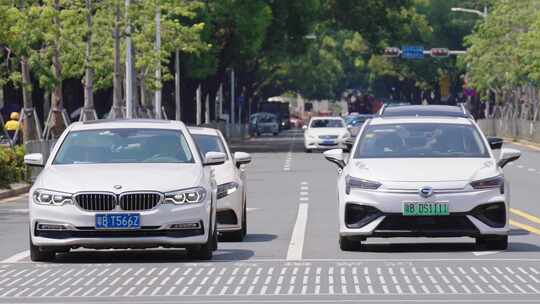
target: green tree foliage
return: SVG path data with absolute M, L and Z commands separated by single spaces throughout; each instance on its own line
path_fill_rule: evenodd
M 472 35 L 467 38 L 467 43 L 470 47 L 464 60 L 468 66 L 469 80 L 473 86 L 482 91 L 503 89 L 524 84 L 534 78 L 536 71 L 535 66 L 538 58 L 536 48 L 539 44 L 534 41 L 538 36 L 538 26 L 532 26 L 537 22 L 540 9 L 540 2 L 533 0 L 514 1 L 502 0 L 495 4 L 486 21 L 480 24 Z

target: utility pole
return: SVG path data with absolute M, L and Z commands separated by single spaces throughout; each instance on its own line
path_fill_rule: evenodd
M 230 120 L 233 125 L 235 124 L 235 75 L 234 68 L 231 68 L 231 105 L 230 114 L 231 120 Z
M 130 119 L 133 118 L 133 74 L 132 51 L 131 32 L 129 20 L 129 12 L 130 0 L 125 0 L 125 6 L 126 38 L 126 66 L 125 71 L 126 75 L 125 84 L 126 111 L 126 118 Z
M 201 125 L 201 100 L 202 98 L 201 85 L 199 85 L 196 91 L 196 126 Z
M 160 21 L 161 17 L 161 13 L 159 1 L 156 6 L 156 14 L 155 19 L 156 29 L 156 33 L 155 50 L 158 55 L 159 60 L 158 65 L 156 69 L 155 75 L 158 85 L 161 86 L 161 58 L 160 54 L 161 44 L 161 32 L 160 34 L 161 27 L 161 23 Z M 160 87 L 155 91 L 155 115 L 156 119 L 162 119 L 162 92 Z
M 181 109 L 180 88 L 180 59 L 179 52 L 178 48 L 175 52 L 175 103 L 176 107 L 175 111 L 175 119 L 179 121 L 181 121 Z

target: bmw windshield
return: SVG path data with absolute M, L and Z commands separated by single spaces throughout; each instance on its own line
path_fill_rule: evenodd
M 104 129 L 98 130 L 73 131 L 69 133 L 63 142 L 52 164 L 87 164 L 110 163 L 193 163 L 194 159 L 185 138 L 181 132 L 172 130 L 148 129 Z
M 416 123 L 409 123 L 407 124 L 395 124 L 371 125 L 364 131 L 356 149 L 354 157 L 358 159 L 365 158 L 476 158 L 489 157 L 489 153 L 478 131 L 472 125 L 452 124 Z

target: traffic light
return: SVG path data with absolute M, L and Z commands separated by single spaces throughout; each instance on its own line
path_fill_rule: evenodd
M 399 48 L 395 47 L 388 47 L 384 49 L 384 56 L 387 57 L 399 57 L 401 53 L 401 50 Z
M 444 57 L 448 57 L 449 55 L 449 50 L 446 48 L 432 48 L 430 51 L 431 56 L 433 57 L 437 57 L 441 58 Z

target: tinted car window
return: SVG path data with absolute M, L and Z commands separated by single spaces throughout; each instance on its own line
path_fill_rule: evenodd
M 202 157 L 208 152 L 221 152 L 227 154 L 225 147 L 220 137 L 213 135 L 192 134 L 193 137 L 200 152 Z
M 181 131 L 153 129 L 110 129 L 106 130 L 93 130 L 75 131 L 71 132 L 67 135 L 54 159 L 53 164 L 78 164 L 117 163 L 193 163 L 194 159 L 187 142 Z
M 345 125 L 343 125 L 343 121 L 338 119 L 315 119 L 317 120 L 313 120 L 310 126 L 310 128 L 341 128 Z
M 427 158 L 446 157 L 466 158 L 469 157 L 489 157 L 488 151 L 479 133 L 473 126 L 454 124 L 440 124 L 422 123 L 420 124 L 401 124 L 373 125 L 368 127 L 363 133 L 355 153 L 355 158 L 416 158 L 423 157 Z

